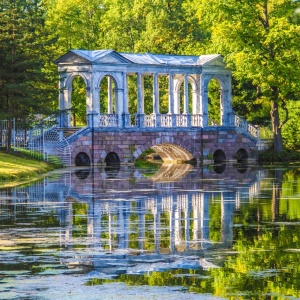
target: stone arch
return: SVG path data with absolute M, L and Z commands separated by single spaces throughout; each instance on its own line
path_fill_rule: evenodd
M 232 113 L 231 94 L 231 74 L 221 74 L 215 73 L 213 74 L 202 74 L 201 77 L 201 95 L 202 101 L 201 105 L 202 107 L 202 112 L 204 115 L 208 114 L 208 96 L 209 84 L 213 78 L 216 80 L 220 87 L 219 92 L 220 90 L 220 107 L 219 105 L 220 113 L 220 120 L 219 125 L 231 125 L 231 120 L 230 118 Z
M 118 105 L 118 97 L 117 92 L 119 88 L 118 82 L 114 74 L 108 73 L 104 73 L 106 74 L 101 74 L 100 78 L 99 76 L 99 81 L 97 85 L 99 88 L 99 100 L 98 98 L 100 111 L 101 114 L 106 113 L 108 114 L 117 113 Z M 107 102 L 105 104 L 103 96 L 104 92 L 101 88 L 101 83 L 102 85 L 104 78 L 107 78 L 107 84 L 106 89 L 107 87 L 107 93 L 106 98 Z M 105 108 L 104 110 L 105 106 L 106 104 L 106 110 Z
M 85 87 L 85 92 L 84 96 L 80 96 L 85 98 L 80 101 L 80 102 L 84 103 L 85 109 L 85 111 L 81 110 L 81 113 L 77 112 L 77 114 L 69 112 L 69 118 L 68 125 L 76 127 L 77 123 L 78 115 L 81 116 L 83 122 L 87 124 L 87 116 L 88 112 L 90 109 L 90 96 L 89 98 L 90 90 L 90 81 L 87 76 L 88 75 L 81 72 L 72 72 L 67 74 L 65 81 L 65 87 L 66 93 L 63 108 L 66 109 L 70 109 L 75 106 L 73 99 L 74 91 L 73 87 L 74 79 L 77 78 L 83 79 L 82 80 Z M 77 103 L 79 106 L 80 107 L 79 103 Z
M 70 88 L 72 87 L 72 83 L 75 77 L 79 76 L 80 77 L 83 79 L 85 84 L 86 88 L 89 88 L 90 86 L 90 82 L 87 77 L 86 77 L 84 73 L 80 72 L 73 72 L 68 74 L 65 80 L 65 86 L 66 88 Z
M 114 81 L 116 88 L 117 89 L 118 89 L 123 85 L 120 77 L 116 72 L 99 72 L 96 81 L 96 86 L 99 87 L 102 80 L 106 77 L 110 77 Z
M 199 94 L 199 83 L 198 83 L 196 78 L 192 75 L 187 75 L 187 80 L 188 84 L 190 84 L 192 88 L 188 88 L 188 102 L 187 107 L 189 107 L 190 105 L 189 101 L 191 96 L 192 106 L 191 108 L 187 108 L 187 112 L 190 114 L 195 113 L 196 115 L 197 111 L 197 103 L 198 99 L 197 95 Z M 179 114 L 181 113 L 180 108 L 180 107 L 182 103 L 184 107 L 184 100 L 181 104 L 182 98 L 182 93 L 181 95 L 182 89 L 181 91 L 183 83 L 184 85 L 185 79 L 184 75 L 177 75 L 175 78 L 174 93 L 175 109 L 175 113 Z M 185 111 L 185 109 L 182 110 Z
M 80 152 L 76 155 L 75 160 L 75 165 L 78 166 L 90 166 L 91 164 L 91 160 L 87 153 L 83 152 Z
M 245 150 L 247 149 L 241 148 L 236 152 L 235 157 L 237 160 L 237 162 L 243 162 L 247 161 L 247 160 L 249 156 L 247 151 Z
M 181 143 L 180 139 L 176 138 L 176 143 L 174 137 L 167 135 L 169 136 L 164 136 L 158 137 L 147 142 L 142 146 L 135 150 L 136 151 L 132 154 L 136 158 L 142 154 L 146 150 L 150 148 L 156 152 L 160 156 L 164 162 L 181 163 L 187 162 L 196 163 L 196 159 L 194 155 L 182 146 L 180 145 Z
M 105 160 L 103 161 L 105 162 L 107 166 L 118 165 L 120 165 L 120 159 L 117 153 L 115 152 L 109 152 L 106 156 Z
M 114 153 L 118 156 L 119 160 L 119 163 L 127 162 L 124 159 L 124 151 L 118 146 L 117 145 L 113 146 L 108 146 L 106 143 L 102 150 L 101 151 L 100 153 L 96 153 L 94 154 L 95 160 L 94 158 L 95 164 L 102 166 L 105 166 L 107 163 L 106 159 L 110 153 Z
M 191 83 L 192 86 L 195 91 L 199 89 L 199 84 L 198 84 L 196 79 L 192 75 L 188 75 L 188 82 Z M 174 87 L 174 91 L 177 92 L 178 92 L 181 87 L 181 86 L 184 81 L 184 76 L 180 75 L 182 76 L 175 78 L 177 79 L 176 83 Z
M 176 144 L 166 143 L 162 143 L 164 144 L 155 145 L 150 148 L 153 150 L 161 157 L 164 162 L 180 163 L 189 162 L 194 162 L 195 158 L 192 154 L 182 147 Z
M 91 149 L 87 146 L 78 146 L 74 148 L 72 152 L 71 159 L 71 165 L 76 165 L 76 158 L 78 154 L 82 152 L 83 153 L 85 153 L 90 159 L 91 164 L 92 162 L 92 156 Z
M 213 159 L 215 163 L 219 163 L 227 161 L 226 160 L 226 156 L 224 151 L 220 149 L 216 150 L 213 154 Z

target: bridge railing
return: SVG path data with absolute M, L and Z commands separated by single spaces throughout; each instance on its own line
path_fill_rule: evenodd
M 187 127 L 203 127 L 203 120 L 202 115 L 198 114 L 193 115 L 191 114 L 152 114 L 148 115 L 140 114 L 126 114 L 124 123 L 126 128 L 130 128 L 134 127 L 139 128 L 155 128 L 153 127 L 160 128 Z
M 248 133 L 259 140 L 260 136 L 259 126 L 255 126 L 244 119 L 236 114 L 234 114 L 234 126 L 235 126 L 242 129 L 244 131 Z
M 102 127 L 118 127 L 118 115 L 116 114 L 100 114 L 99 119 L 99 126 Z
M 148 115 L 144 114 L 125 114 L 121 117 L 124 118 L 122 123 L 123 123 L 124 128 L 178 128 L 203 127 L 204 125 L 203 114 L 152 114 Z M 257 139 L 260 138 L 259 127 L 253 125 L 238 115 L 231 111 L 229 119 L 229 126 L 235 126 L 246 132 Z M 113 128 L 117 128 L 120 126 L 119 117 L 117 114 L 99 114 L 99 127 Z M 208 126 L 222 126 L 222 125 L 209 118 L 208 122 Z M 50 117 L 49 121 L 45 118 L 44 123 L 45 124 L 53 122 Z M 36 136 L 40 136 L 41 134 L 39 131 Z M 43 127 L 46 129 L 47 125 Z M 20 141 L 24 139 L 19 138 Z M 41 130 L 40 128 L 37 130 Z

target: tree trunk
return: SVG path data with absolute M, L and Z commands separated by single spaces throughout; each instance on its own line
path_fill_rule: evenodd
M 279 170 L 275 170 L 274 177 L 273 187 L 272 196 L 272 222 L 277 221 L 279 214 L 279 208 L 282 190 L 283 175 L 283 171 L 281 169 Z
M 281 126 L 279 116 L 279 107 L 277 102 L 272 100 L 271 103 L 271 110 L 270 112 L 271 116 L 272 130 L 274 138 L 274 151 L 277 152 L 277 153 L 282 151 L 283 149 L 282 137 L 281 130 Z

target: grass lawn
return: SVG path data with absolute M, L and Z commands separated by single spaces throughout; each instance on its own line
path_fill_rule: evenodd
M 36 178 L 40 175 L 54 169 L 54 166 L 43 161 L 35 160 L 25 156 L 20 157 L 15 155 L 11 155 L 4 152 L 0 152 L 0 187 L 14 186 L 15 185 L 23 182 L 27 180 Z

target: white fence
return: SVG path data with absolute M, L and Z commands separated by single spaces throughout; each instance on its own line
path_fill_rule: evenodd
M 19 128 L 18 123 L 14 120 L 0 120 L 0 147 L 7 148 L 9 144 L 8 142 L 10 137 L 10 146 L 15 151 L 24 151 L 28 154 L 37 159 L 45 160 L 51 162 L 58 162 L 58 160 L 64 165 L 70 165 L 71 161 L 70 148 L 68 143 L 61 132 L 56 127 L 57 123 L 55 117 L 49 117 L 39 124 L 31 128 L 27 129 Z

